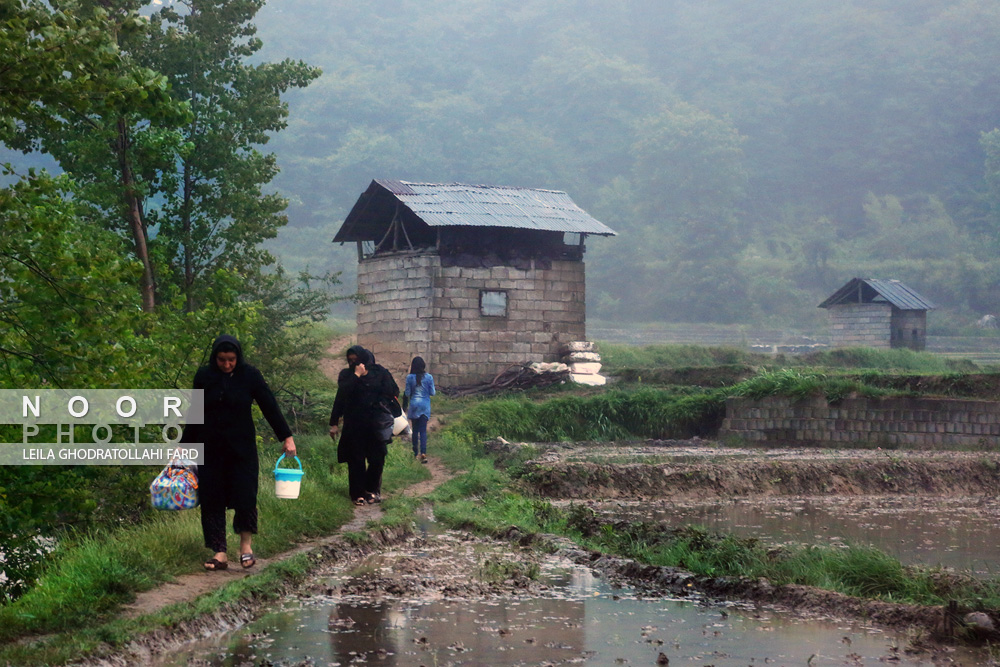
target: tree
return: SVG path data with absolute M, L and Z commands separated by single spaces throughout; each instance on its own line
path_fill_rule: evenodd
M 19 76 L 20 96 L 26 103 L 11 108 L 17 118 L 14 141 L 4 142 L 16 148 L 41 148 L 55 157 L 63 169 L 76 177 L 75 196 L 92 207 L 88 217 L 132 238 L 134 255 L 141 264 L 140 287 L 143 309 L 151 313 L 155 305 L 155 274 L 144 215 L 144 199 L 157 172 L 144 169 L 154 154 L 162 167 L 177 152 L 177 135 L 170 129 L 185 117 L 184 105 L 173 103 L 167 94 L 167 78 L 137 64 L 129 55 L 128 46 L 142 42 L 149 24 L 138 12 L 139 0 L 85 0 L 47 5 L 29 0 L 22 0 L 10 7 L 9 22 L 16 27 L 12 37 L 25 40 L 11 61 L 20 69 L 30 62 L 41 67 L 35 76 Z
M 127 259 L 118 236 L 105 231 L 102 224 L 84 216 L 82 189 L 69 175 L 57 178 L 31 171 L 0 193 L 0 283 L 3 287 L 0 317 L 6 325 L 0 336 L 4 364 L 2 380 L 11 386 L 42 379 L 59 385 L 70 382 L 93 383 L 105 369 L 119 365 L 101 356 L 123 351 L 99 342 L 128 339 L 134 322 L 121 282 L 136 279 L 135 265 Z M 125 67 L 113 32 L 107 30 L 109 15 L 104 9 L 67 2 L 52 6 L 32 0 L 0 2 L 0 90 L 0 141 L 16 149 L 29 150 L 50 145 L 85 119 L 114 115 L 139 103 L 165 105 L 169 115 L 176 109 L 163 93 L 167 81 L 149 70 Z M 134 14 L 121 23 L 129 29 L 143 24 Z M 7 176 L 17 175 L 8 167 Z
M 321 73 L 319 69 L 291 60 L 253 65 L 245 63 L 262 47 L 252 20 L 263 4 L 263 0 L 191 0 L 184 15 L 169 7 L 154 15 L 144 62 L 169 77 L 173 99 L 190 105 L 191 117 L 181 130 L 184 146 L 175 168 L 165 173 L 158 193 L 163 202 L 149 213 L 150 224 L 158 226 L 158 251 L 174 284 L 184 295 L 188 312 L 204 303 L 205 282 L 221 269 L 253 277 L 274 260 L 259 243 L 274 237 L 287 220 L 284 215 L 287 200 L 264 189 L 279 171 L 274 154 L 262 154 L 256 147 L 268 142 L 269 134 L 285 128 L 288 109 L 279 97 L 290 88 L 306 86 Z

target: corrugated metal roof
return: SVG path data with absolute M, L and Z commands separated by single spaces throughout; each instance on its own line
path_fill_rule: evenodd
M 575 204 L 565 192 L 538 189 L 481 185 L 413 183 L 395 180 L 376 179 L 348 216 L 334 241 L 368 240 L 375 237 L 374 221 L 367 216 L 370 201 L 380 197 L 379 189 L 389 193 L 431 227 L 458 226 L 487 227 L 499 227 L 612 236 L 617 233 L 592 217 Z M 391 221 L 385 220 L 382 227 Z
M 934 304 L 898 280 L 890 279 L 872 279 L 854 278 L 818 306 L 824 308 L 844 303 L 867 303 L 884 301 L 902 310 L 928 310 L 936 308 Z

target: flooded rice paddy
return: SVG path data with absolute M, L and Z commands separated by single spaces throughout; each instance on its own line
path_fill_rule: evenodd
M 828 546 L 859 545 L 873 546 L 908 565 L 938 566 L 984 577 L 1000 576 L 1000 499 L 978 497 L 935 497 L 906 495 L 900 496 L 743 498 L 727 501 L 676 503 L 665 500 L 641 502 L 617 501 L 585 504 L 609 519 L 654 521 L 670 527 L 701 526 L 711 531 L 754 537 L 773 544 L 793 543 Z
M 557 555 L 548 555 L 439 528 L 433 521 L 426 522 L 421 533 L 393 549 L 356 563 L 339 565 L 319 574 L 301 594 L 291 597 L 271 613 L 235 633 L 210 640 L 168 657 L 161 665 L 438 665 L 707 665 L 722 666 L 791 665 L 983 665 L 988 661 L 983 653 L 967 649 L 916 650 L 910 638 L 854 623 L 818 618 L 806 619 L 764 608 L 711 603 L 694 597 L 682 599 L 641 594 L 623 582 L 609 582 Z

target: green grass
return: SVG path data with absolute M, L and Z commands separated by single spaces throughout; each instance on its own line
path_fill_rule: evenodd
M 823 350 L 801 355 L 770 355 L 753 352 L 741 348 L 674 344 L 638 346 L 621 344 L 601 343 L 599 347 L 605 374 L 613 374 L 629 369 L 678 369 L 723 366 L 753 366 L 772 369 L 793 367 L 811 368 L 830 373 L 857 371 L 862 369 L 901 373 L 936 374 L 958 372 L 976 372 L 980 368 L 968 359 L 903 349 L 849 348 Z
M 740 364 L 760 364 L 771 358 L 767 355 L 759 354 L 735 347 L 709 346 L 682 344 L 662 344 L 641 346 L 601 342 L 598 347 L 603 367 L 601 372 L 610 373 L 625 368 L 672 368 L 672 369 Z
M 904 349 L 845 348 L 843 349 L 824 350 L 796 357 L 785 357 L 786 365 L 812 366 L 833 369 L 865 369 L 906 373 L 935 374 L 954 372 L 975 372 L 979 368 L 969 360 L 952 358 L 928 352 L 920 352 Z
M 814 396 L 823 396 L 831 402 L 852 395 L 858 395 L 870 398 L 876 398 L 904 393 L 869 385 L 861 378 L 847 378 L 793 369 L 782 369 L 774 371 L 762 371 L 757 375 L 730 388 L 728 394 L 758 399 L 769 396 L 785 396 L 799 399 Z
M 717 391 L 699 393 L 681 388 L 629 388 L 608 390 L 594 395 L 561 396 L 542 401 L 535 401 L 528 397 L 501 398 L 477 403 L 469 407 L 453 425 L 451 430 L 459 437 L 475 441 L 497 437 L 536 442 L 559 441 L 611 440 L 644 437 L 680 437 L 700 434 L 721 420 L 725 395 Z

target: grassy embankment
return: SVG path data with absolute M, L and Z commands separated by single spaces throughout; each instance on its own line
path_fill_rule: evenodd
M 974 363 L 964 359 L 948 358 L 936 354 L 903 349 L 850 348 L 822 350 L 800 355 L 769 355 L 734 347 L 706 347 L 694 345 L 652 345 L 640 347 L 602 342 L 599 347 L 605 372 L 617 373 L 631 369 L 676 369 L 688 367 L 747 366 L 770 369 L 787 368 L 812 368 L 830 373 L 851 374 L 861 370 L 897 373 L 922 374 L 972 373 L 982 370 Z

